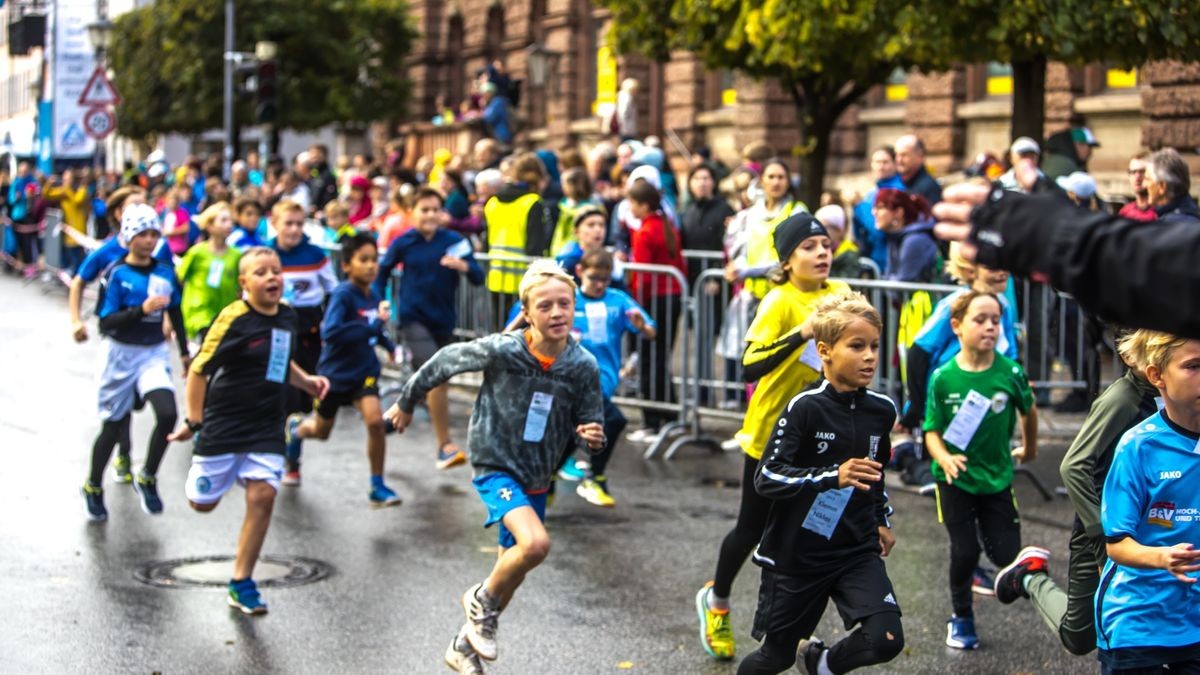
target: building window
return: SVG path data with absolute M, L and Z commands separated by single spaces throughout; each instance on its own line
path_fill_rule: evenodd
M 503 42 L 505 34 L 504 25 L 505 19 L 503 6 L 499 4 L 493 4 L 488 10 L 485 32 L 484 51 L 485 57 L 488 63 L 501 59 L 502 55 Z
M 445 103 L 451 106 L 457 106 L 465 97 L 465 66 L 463 60 L 464 38 L 464 22 L 461 14 L 456 14 L 451 17 L 447 28 L 446 57 L 445 66 L 447 70 L 445 75 L 446 89 L 448 93 Z
M 1107 68 L 1105 76 L 1105 84 L 1107 89 L 1112 90 L 1123 90 L 1136 88 L 1138 84 L 1138 72 L 1137 68 L 1126 70 L 1115 68 Z
M 896 103 L 901 103 L 907 100 L 908 96 L 907 73 L 904 69 L 898 67 L 894 69 L 885 82 L 884 91 L 884 101 L 889 104 Z
M 1013 89 L 1012 70 L 1011 65 L 994 62 L 989 62 L 986 67 L 986 95 L 989 97 L 1011 96 Z

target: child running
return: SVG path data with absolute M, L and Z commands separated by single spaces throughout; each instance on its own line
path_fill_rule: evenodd
M 482 673 L 481 660 L 497 659 L 497 619 L 527 575 L 545 559 L 551 543 L 543 523 L 547 492 L 566 449 L 578 436 L 593 450 L 604 446 L 602 393 L 596 361 L 570 336 L 577 290 L 572 279 L 550 260 L 532 262 L 519 285 L 519 293 L 529 328 L 446 346 L 411 377 L 387 415 L 400 433 L 411 423 L 413 406 L 435 387 L 464 372 L 483 371 L 484 379 L 469 422 L 468 450 L 476 476 L 473 482 L 489 513 L 484 527 L 499 523 L 499 557 L 488 579 L 467 589 L 461 598 L 467 621 L 446 650 L 445 663 L 462 673 Z
M 1155 332 L 1147 336 L 1144 351 L 1145 377 L 1160 393 L 1164 408 L 1125 433 L 1117 447 L 1104 488 L 1101 515 L 1109 559 L 1105 564 L 1095 602 L 1099 654 L 1103 674 L 1200 673 L 1200 604 L 1197 599 L 1196 572 L 1200 570 L 1200 512 L 1197 508 L 1197 496 L 1200 492 L 1200 454 L 1196 454 L 1200 431 L 1200 342 Z
M 440 349 L 453 341 L 453 332 L 457 324 L 456 293 L 463 274 L 476 287 L 483 283 L 484 273 L 476 261 L 471 243 L 458 233 L 438 226 L 444 214 L 442 195 L 434 190 L 424 187 L 414 196 L 412 214 L 416 224 L 414 228 L 400 236 L 389 246 L 374 284 L 376 295 L 384 298 L 394 267 L 403 264 L 404 276 L 396 299 L 401 337 L 412 355 L 414 368 L 419 368 Z M 426 400 L 437 443 L 436 467 L 446 469 L 466 462 L 466 454 L 451 440 L 449 420 L 448 385 L 441 385 L 430 391 Z
M 811 636 L 832 598 L 848 630 L 859 623 L 859 628 L 828 649 L 820 639 L 807 639 L 800 652 L 809 675 L 840 673 L 892 660 L 904 646 L 900 609 L 883 561 L 895 544 L 882 474 L 890 453 L 889 435 L 898 415 L 891 398 L 867 389 L 878 367 L 881 317 L 861 294 L 852 293 L 823 299 L 813 311 L 811 326 L 826 379 L 818 386 L 793 397 L 775 426 L 776 432 L 754 476 L 755 491 L 772 502 L 764 533 L 753 559 L 763 570 L 753 636 L 763 641 L 761 648 L 742 660 L 738 675 L 776 674 L 790 669 L 796 662 L 801 641 Z
M 106 277 L 107 289 L 98 312 L 101 333 L 106 336 L 106 360 L 99 391 L 99 412 L 103 424 L 93 446 L 90 473 L 82 489 L 89 519 L 99 522 L 108 519 L 101 484 L 103 471 L 118 441 L 129 436 L 132 411 L 139 401 L 149 402 L 155 413 L 156 425 L 151 434 L 145 462 L 134 483 L 143 509 L 148 515 L 160 514 L 164 508 L 156 488 L 156 474 L 168 443 L 168 437 L 177 417 L 169 353 L 163 327 L 164 314 L 170 318 L 184 367 L 190 363 L 180 306 L 180 291 L 173 269 L 152 257 L 161 235 L 157 213 L 144 203 L 126 208 L 122 216 L 120 236 L 129 250 L 123 260 L 111 268 Z
M 287 422 L 289 443 L 308 438 L 327 440 L 334 426 L 339 408 L 352 404 L 361 414 L 367 433 L 367 453 L 370 470 L 369 505 L 374 508 L 398 505 L 403 501 L 384 481 L 386 439 L 378 392 L 378 380 L 382 367 L 375 350 L 378 344 L 394 354 L 394 346 L 385 331 L 390 317 L 388 305 L 371 289 L 378 272 L 378 255 L 374 238 L 364 232 L 343 238 L 342 249 L 343 270 L 348 278 L 334 289 L 320 330 L 324 344 L 316 371 L 330 381 L 330 391 L 317 408 L 316 414 L 302 421 L 293 415 Z
M 1037 415 L 1027 377 L 1020 365 L 995 351 L 1001 324 L 1002 305 L 993 293 L 970 290 L 956 298 L 951 309 L 951 325 L 962 346 L 956 357 L 935 371 L 930 383 L 924 425 L 926 447 L 933 462 L 939 521 L 945 525 L 950 541 L 949 582 L 953 614 L 948 622 L 946 645 L 958 649 L 976 649 L 979 645 L 972 610 L 972 577 L 980 557 L 980 538 L 989 558 L 998 566 L 1006 566 L 1017 558 L 1020 547 L 1020 520 L 1012 488 L 1014 458 L 1025 463 L 1034 460 L 1037 450 Z M 1009 451 L 1012 433 L 1018 417 L 1022 417 L 1023 447 Z
M 850 291 L 845 282 L 828 280 L 833 247 L 824 225 L 803 211 L 785 219 L 774 228 L 774 246 L 783 263 L 772 275 L 777 286 L 766 294 L 745 337 L 744 376 L 747 382 L 759 382 L 747 410 L 743 427 L 735 437 L 744 452 L 740 505 L 736 524 L 722 541 L 714 577 L 696 595 L 702 648 L 715 660 L 733 659 L 736 647 L 730 617 L 730 598 L 732 583 L 749 554 L 762 538 L 772 501 L 754 491 L 754 478 L 761 456 L 771 439 L 775 424 L 790 398 L 819 379 L 821 366 L 809 321 L 814 306 L 825 297 Z
M 186 386 L 186 418 L 170 440 L 185 441 L 203 429 L 196 438 L 185 490 L 190 506 L 199 513 L 213 511 L 235 480 L 246 489 L 246 510 L 238 541 L 227 603 L 246 614 L 266 614 L 267 605 L 260 596 L 252 575 L 266 536 L 284 462 L 284 424 L 289 384 L 305 391 L 310 397 L 323 398 L 330 385 L 325 378 L 304 373 L 291 358 L 297 339 L 297 313 L 280 301 L 284 285 L 282 269 L 277 253 L 266 247 L 247 248 L 239 262 L 239 282 L 245 296 L 224 309 L 214 322 L 188 374 Z
M 222 309 L 239 298 L 238 263 L 242 254 L 235 248 L 227 245 L 227 239 L 234 226 L 230 208 L 227 202 L 219 202 L 209 207 L 195 219 L 207 239 L 193 246 L 185 253 L 176 270 L 179 281 L 183 288 L 182 311 L 189 338 L 201 344 L 210 325 Z

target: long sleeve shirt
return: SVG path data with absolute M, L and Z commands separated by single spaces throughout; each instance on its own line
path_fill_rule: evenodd
M 330 380 L 332 391 L 352 390 L 364 386 L 368 378 L 378 379 L 381 365 L 375 352 L 375 346 L 380 345 L 393 352 L 394 345 L 386 334 L 386 323 L 378 318 L 378 308 L 382 298 L 369 288 L 365 293 L 351 282 L 344 282 L 336 287 L 331 295 L 321 327 L 322 350 L 316 371 Z
M 462 274 L 440 263 L 445 255 L 462 258 L 469 266 L 465 275 L 470 283 L 477 286 L 483 284 L 484 274 L 475 258 L 472 247 L 459 233 L 439 228 L 428 241 L 419 231 L 413 229 L 395 239 L 387 249 L 374 284 L 374 290 L 380 297 L 384 297 L 394 268 L 403 264 L 403 273 L 396 301 L 400 326 L 421 323 L 435 336 L 450 336 L 457 324 L 456 295 Z

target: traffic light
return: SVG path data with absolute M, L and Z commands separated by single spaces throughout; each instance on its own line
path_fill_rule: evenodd
M 275 59 L 260 60 L 256 67 L 257 101 L 255 116 L 257 124 L 270 125 L 277 123 L 279 102 L 277 83 L 278 63 Z

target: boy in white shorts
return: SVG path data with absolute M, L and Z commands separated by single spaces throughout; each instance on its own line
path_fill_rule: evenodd
M 297 315 L 289 305 L 279 303 L 284 284 L 280 257 L 271 249 L 256 246 L 244 252 L 239 265 L 239 283 L 244 292 L 243 298 L 227 306 L 217 317 L 189 371 L 186 387 L 186 419 L 171 440 L 186 440 L 203 429 L 193 448 L 193 461 L 186 483 L 186 493 L 193 510 L 211 512 L 236 480 L 246 489 L 246 512 L 238 542 L 227 602 L 246 614 L 266 614 L 267 606 L 260 597 L 252 575 L 266 535 L 275 498 L 284 468 L 284 427 L 289 384 L 317 398 L 324 398 L 330 384 L 325 378 L 304 373 L 292 360 L 297 337 Z

